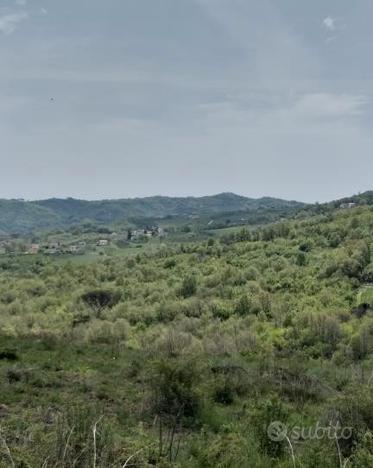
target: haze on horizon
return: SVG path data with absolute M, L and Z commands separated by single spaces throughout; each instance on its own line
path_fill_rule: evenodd
M 231 192 L 251 197 L 272 196 L 309 202 L 331 200 L 372 188 L 373 160 L 372 80 L 373 63 L 370 59 L 373 42 L 373 3 L 369 0 L 315 0 L 311 2 L 294 0 L 180 0 L 2 0 L 0 6 L 0 198 L 42 199 L 52 197 L 71 197 L 89 199 L 142 197 L 151 195 L 194 196 Z

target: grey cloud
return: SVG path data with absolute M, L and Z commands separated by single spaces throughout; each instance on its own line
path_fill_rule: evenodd
M 316 0 L 312 2 L 220 0 L 122 0 L 33 1 L 17 10 L 27 9 L 29 20 L 14 34 L 0 37 L 0 128 L 1 148 L 0 197 L 43 198 L 49 196 L 74 196 L 92 198 L 151 195 L 157 193 L 174 195 L 205 194 L 227 190 L 253 196 L 272 195 L 311 201 L 324 200 L 369 188 L 373 166 L 371 61 L 367 60 L 373 35 L 368 19 L 373 13 L 373 5 L 365 0 L 359 0 L 353 5 L 347 0 Z M 326 45 L 325 40 L 331 32 L 322 23 L 326 17 L 343 19 L 343 31 L 336 22 L 338 38 Z M 40 13 L 47 6 L 48 15 Z
M 17 28 L 18 24 L 28 18 L 28 14 L 26 12 L 22 11 L 20 12 L 16 12 L 12 13 L 4 14 L 0 16 L 0 32 L 6 35 L 9 35 L 13 33 Z
M 330 31 L 335 31 L 337 28 L 336 24 L 336 20 L 333 18 L 329 16 L 325 18 L 324 17 L 323 23 L 326 28 Z

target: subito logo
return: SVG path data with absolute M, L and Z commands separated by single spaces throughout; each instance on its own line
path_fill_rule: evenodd
M 273 421 L 267 428 L 267 434 L 270 440 L 275 442 L 279 442 L 284 441 L 287 435 L 287 429 L 286 425 L 281 422 L 277 421 Z

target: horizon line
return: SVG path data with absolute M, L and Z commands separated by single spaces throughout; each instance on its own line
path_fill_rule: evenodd
M 201 195 L 164 195 L 160 194 L 141 196 L 114 197 L 94 198 L 83 198 L 72 196 L 52 196 L 44 198 L 40 198 L 30 199 L 21 197 L 13 198 L 6 198 L 0 197 L 0 201 L 13 201 L 29 203 L 35 203 L 53 200 L 70 200 L 86 202 L 95 202 L 124 201 L 143 200 L 155 198 L 186 199 L 192 199 L 211 198 L 223 195 L 233 195 L 251 200 L 272 199 L 280 200 L 284 201 L 301 203 L 307 205 L 321 203 L 330 203 L 341 199 L 350 198 L 369 192 L 371 190 L 366 190 L 360 193 L 360 191 L 351 195 L 342 195 L 335 199 L 322 201 L 318 200 L 311 202 L 306 202 L 301 200 L 284 198 L 273 195 L 250 196 L 244 195 L 229 191 L 225 191 L 211 194 Z

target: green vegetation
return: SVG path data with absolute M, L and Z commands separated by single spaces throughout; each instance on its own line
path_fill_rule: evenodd
M 128 225 L 140 226 L 144 224 L 159 224 L 160 220 L 168 218 L 174 224 L 173 218 L 179 219 L 188 220 L 193 224 L 206 224 L 211 220 L 215 221 L 216 226 L 221 227 L 231 222 L 242 224 L 242 218 L 251 224 L 271 221 L 294 213 L 305 205 L 301 203 L 281 200 L 272 198 L 252 199 L 229 193 L 224 193 L 219 195 L 197 198 L 191 197 L 183 198 L 161 197 L 161 196 L 137 199 L 90 201 L 71 199 L 53 199 L 29 202 L 18 200 L 0 200 L 0 234 L 21 233 L 27 233 L 50 229 L 65 229 L 70 226 L 80 225 L 90 223 L 101 225 L 106 225 L 126 221 Z
M 74 262 L 44 255 L 0 257 L 0 467 L 24 467 L 201 467 L 212 468 L 259 467 L 372 467 L 373 453 L 373 291 L 372 283 L 373 209 L 369 205 L 346 210 L 328 209 L 325 213 L 251 229 L 226 230 L 221 236 L 194 243 L 165 243 L 153 251 L 133 248 L 134 255 L 98 255 L 92 262 Z M 268 437 L 268 427 L 277 420 L 289 428 L 339 425 L 350 430 L 347 438 L 305 437 L 274 440 Z

